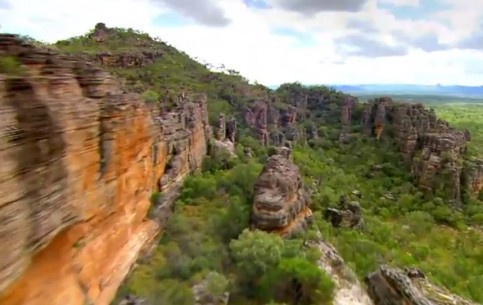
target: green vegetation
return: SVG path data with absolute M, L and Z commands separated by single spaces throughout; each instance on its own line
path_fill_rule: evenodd
M 450 104 L 436 105 L 432 106 L 435 110 L 436 114 L 443 119 L 451 123 L 455 128 L 462 129 L 468 129 L 471 133 L 471 141 L 469 147 L 469 154 L 477 156 L 483 152 L 483 101 L 479 104 L 452 103 Z
M 141 67 L 109 67 L 112 72 L 126 79 L 126 86 L 131 90 L 141 93 L 146 101 L 168 108 L 176 105 L 176 97 L 182 92 L 208 95 L 210 123 L 215 124 L 219 113 L 233 114 L 240 118 L 236 161 L 223 155 L 207 156 L 201 172 L 188 178 L 176 203 L 176 208 L 161 236 L 158 245 L 148 258 L 142 260 L 118 293 L 118 299 L 127 294 L 134 294 L 159 304 L 193 304 L 193 285 L 207 280 L 209 293 L 215 296 L 230 291 L 230 305 L 261 305 L 292 304 L 295 298 L 302 304 L 330 304 L 335 283 L 315 265 L 317 254 L 302 245 L 305 236 L 284 240 L 277 236 L 247 229 L 253 196 L 253 185 L 267 157 L 275 152 L 273 147 L 262 147 L 241 118 L 243 108 L 259 96 L 279 95 L 275 108 L 285 110 L 301 90 L 308 90 L 327 97 L 323 104 L 309 102 L 304 127 L 315 126 L 320 138 L 294 147 L 294 160 L 299 166 L 307 186 L 311 187 L 316 226 L 333 245 L 361 278 L 382 263 L 419 267 L 434 281 L 461 295 L 483 303 L 483 254 L 481 250 L 483 235 L 478 226 L 483 224 L 483 204 L 477 199 L 467 198 L 463 211 L 454 211 L 440 197 L 426 198 L 413 185 L 410 173 L 391 143 L 375 141 L 361 134 L 348 144 L 339 144 L 340 124 L 340 103 L 344 94 L 323 86 L 304 88 L 299 84 L 287 84 L 272 92 L 260 85 L 251 85 L 234 71 L 228 74 L 211 72 L 203 65 L 157 39 L 133 30 L 110 29 L 104 43 L 97 43 L 91 33 L 59 42 L 54 46 L 64 52 L 93 55 L 108 51 L 115 55 L 131 55 L 152 54 L 157 59 Z M 444 105 L 431 101 L 437 113 L 457 127 L 469 129 L 473 133 L 470 153 L 475 154 L 483 149 L 483 108 L 479 105 Z M 324 209 L 337 203 L 341 195 L 346 195 L 354 190 L 360 191 L 365 225 L 363 230 L 334 229 L 322 217 Z M 360 106 L 355 110 L 356 121 L 360 121 L 362 110 Z M 253 158 L 243 155 L 244 148 L 251 148 Z M 160 201 L 160 193 L 152 196 L 152 202 Z M 361 126 L 353 125 L 352 132 L 361 132 Z M 294 289 L 291 279 L 295 279 L 298 289 Z M 372 174 L 375 165 L 381 170 Z
M 0 58 L 0 74 L 6 74 L 12 76 L 20 76 L 24 74 L 25 72 L 24 68 L 20 62 L 14 57 L 10 56 L 4 56 Z
M 320 304 L 329 304 L 332 294 L 333 284 L 328 276 L 315 266 L 316 255 L 302 245 L 303 241 L 299 239 L 283 240 L 281 237 L 263 232 L 246 230 L 253 194 L 253 184 L 261 169 L 261 164 L 254 160 L 250 160 L 243 164 L 240 160 L 229 169 L 218 170 L 205 166 L 205 171 L 188 178 L 176 205 L 176 211 L 171 217 L 156 249 L 147 260 L 136 268 L 126 284 L 119 293 L 119 297 L 131 293 L 153 301 L 166 300 L 166 304 L 193 304 L 193 292 L 188 288 L 206 279 L 210 282 L 209 289 L 211 294 L 218 295 L 227 287 L 231 293 L 230 304 L 263 304 L 272 300 L 290 302 L 296 295 L 292 288 L 290 278 L 297 278 L 303 287 L 302 304 L 312 304 L 316 301 Z M 276 287 L 281 287 L 288 293 L 281 295 Z
M 147 102 L 158 102 L 164 107 L 170 108 L 176 105 L 177 96 L 184 91 L 194 94 L 206 94 L 210 101 L 208 106 L 210 111 L 210 123 L 215 124 L 220 112 L 227 114 L 236 114 L 235 109 L 240 109 L 250 101 L 246 96 L 253 96 L 267 94 L 268 89 L 258 85 L 252 85 L 235 71 L 231 70 L 226 73 L 212 72 L 206 66 L 195 61 L 185 53 L 179 51 L 157 38 L 153 39 L 147 34 L 132 29 L 110 28 L 104 32 L 107 38 L 101 43 L 95 42 L 95 29 L 84 35 L 57 42 L 54 46 L 58 50 L 72 54 L 89 55 L 92 60 L 98 60 L 97 55 L 103 53 L 123 56 L 127 58 L 154 58 L 154 62 L 144 65 L 126 68 L 117 66 L 108 67 L 110 71 L 125 79 L 127 88 L 132 91 L 141 93 Z

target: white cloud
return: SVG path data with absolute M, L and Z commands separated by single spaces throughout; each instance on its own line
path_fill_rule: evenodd
M 10 11 L 0 10 L 1 31 L 28 34 L 41 40 L 52 41 L 85 33 L 98 22 L 103 22 L 108 26 L 132 27 L 160 37 L 169 43 L 193 56 L 215 64 L 221 64 L 239 71 L 248 78 L 268 85 L 297 80 L 304 83 L 398 83 L 449 84 L 453 83 L 482 85 L 482 70 L 470 69 L 472 60 L 482 62 L 483 53 L 473 52 L 471 56 L 464 50 L 444 50 L 428 53 L 415 49 L 416 45 L 410 45 L 426 37 L 436 38 L 443 43 L 454 43 L 468 35 L 472 31 L 460 29 L 461 25 L 471 25 L 475 30 L 479 14 L 453 1 L 456 7 L 453 13 L 449 11 L 441 12 L 424 20 L 399 20 L 390 12 L 377 7 L 377 0 L 369 0 L 361 12 L 354 14 L 347 12 L 323 12 L 309 17 L 279 8 L 268 10 L 249 9 L 241 0 L 213 0 L 230 22 L 223 26 L 214 27 L 191 23 L 183 27 L 157 27 L 152 21 L 167 9 L 149 0 L 105 0 L 101 1 L 87 0 L 12 0 Z M 337 39 L 351 34 L 363 32 L 363 22 L 372 22 L 378 34 L 370 37 L 393 45 L 401 43 L 410 46 L 406 56 L 373 58 L 348 56 L 338 52 Z M 273 34 L 273 29 L 289 27 L 312 37 L 310 45 L 296 44 L 297 38 Z M 385 0 L 398 5 L 417 5 L 414 0 L 399 1 Z M 358 28 L 348 29 L 348 24 L 359 24 Z M 395 31 L 405 35 L 396 36 Z M 401 37 L 412 38 L 402 41 Z M 357 22 L 350 22 L 355 17 Z
M 397 6 L 411 6 L 416 7 L 420 4 L 420 0 L 379 0 L 380 3 L 389 4 Z

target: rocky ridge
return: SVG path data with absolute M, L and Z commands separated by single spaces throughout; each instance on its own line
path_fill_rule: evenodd
M 457 208 L 461 208 L 462 185 L 463 165 L 463 159 L 470 136 L 469 132 L 456 130 L 445 121 L 438 119 L 433 111 L 426 109 L 422 104 L 397 103 L 388 98 L 381 98 L 368 103 L 364 109 L 363 124 L 366 130 L 371 134 L 375 135 L 377 139 L 391 139 L 396 142 L 404 160 L 410 167 L 419 187 L 428 194 L 435 195 L 441 194 Z M 475 172 L 473 176 L 476 182 L 479 174 Z M 474 181 L 469 183 L 474 186 Z
M 16 65 L 16 73 L 2 74 L 0 80 L 0 139 L 2 167 L 0 216 L 2 220 L 0 240 L 6 254 L 0 258 L 0 304 L 16 305 L 27 304 L 109 304 L 120 284 L 137 258 L 155 237 L 171 209 L 170 205 L 184 177 L 199 167 L 206 152 L 211 131 L 207 121 L 206 98 L 202 96 L 179 95 L 179 107 L 167 113 L 146 104 L 138 94 L 126 93 L 112 76 L 96 66 L 47 50 L 36 49 L 11 35 L 0 35 L 0 54 L 2 58 L 10 58 Z M 164 195 L 158 206 L 166 215 L 157 221 L 149 219 L 151 194 L 158 191 Z

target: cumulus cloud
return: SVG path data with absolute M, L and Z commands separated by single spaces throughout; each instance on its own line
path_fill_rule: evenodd
M 354 17 L 348 19 L 346 24 L 348 28 L 357 30 L 364 33 L 375 33 L 379 32 L 379 30 L 376 26 L 372 20 L 366 20 L 362 19 L 359 17 Z
M 378 0 L 379 3 L 388 4 L 396 6 L 409 6 L 416 7 L 420 5 L 420 0 Z
M 448 44 L 440 42 L 436 33 L 432 32 L 428 32 L 422 35 L 418 36 L 412 36 L 406 33 L 399 31 L 393 34 L 398 40 L 403 41 L 407 43 L 411 46 L 422 50 L 427 52 L 431 52 L 444 50 L 452 48 L 452 46 Z
M 201 24 L 215 27 L 228 25 L 230 21 L 224 14 L 224 12 L 220 6 L 216 2 L 212 0 L 195 0 L 197 1 L 189 0 L 151 0 L 154 2 L 166 6 L 187 17 L 192 19 Z
M 479 29 L 474 32 L 469 36 L 461 40 L 457 45 L 458 48 L 462 49 L 466 49 L 483 51 L 483 23 L 479 28 Z
M 330 11 L 335 12 L 357 12 L 361 10 L 368 1 L 366 0 L 326 0 L 322 1 L 318 0 L 273 0 L 274 4 L 278 5 L 284 9 L 300 13 L 304 15 L 311 16 L 321 12 L 326 12 Z
M 8 0 L 0 0 L 0 9 L 10 9 L 11 7 L 11 6 Z
M 336 42 L 339 46 L 342 51 L 348 55 L 366 57 L 381 57 L 402 56 L 408 54 L 408 48 L 403 45 L 395 45 L 389 44 L 361 33 L 355 33 L 336 39 Z
M 481 84 L 481 75 L 471 68 L 483 61 L 483 52 L 477 51 L 477 42 L 464 38 L 474 36 L 482 10 L 470 9 L 468 5 L 452 0 L 437 0 L 456 2 L 454 11 L 439 12 L 440 15 L 429 15 L 423 20 L 398 19 L 397 12 L 376 6 L 379 0 L 353 1 L 351 6 L 347 6 L 350 1 L 291 1 L 281 5 L 284 0 L 204 0 L 200 1 L 148 0 L 41 0 L 10 0 L 10 10 L 0 10 L 1 31 L 25 34 L 41 40 L 51 42 L 85 33 L 98 22 L 103 22 L 109 27 L 131 27 L 161 38 L 171 45 L 203 61 L 237 70 L 248 79 L 269 85 L 290 81 L 315 84 L 396 83 L 445 84 L 458 82 L 464 84 Z M 443 45 L 455 45 L 458 41 L 474 50 L 444 49 Z M 177 22 L 159 22 L 160 16 L 174 18 Z M 310 38 L 309 43 L 293 43 L 306 36 Z M 284 33 L 296 35 L 280 35 L 280 29 L 285 29 Z M 413 12 L 414 8 L 404 9 L 404 13 Z M 441 47 L 440 52 L 427 52 Z M 358 10 L 357 14 L 349 13 Z M 481 54 L 470 57 L 474 53 Z

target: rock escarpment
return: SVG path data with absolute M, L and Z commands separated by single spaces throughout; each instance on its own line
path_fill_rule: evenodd
M 259 140 L 264 145 L 282 146 L 286 141 L 297 142 L 304 142 L 319 139 L 319 124 L 323 122 L 329 124 L 341 125 L 341 129 L 338 135 L 339 141 L 346 143 L 351 139 L 351 124 L 355 115 L 354 113 L 357 105 L 357 98 L 323 87 L 306 88 L 299 84 L 284 84 L 273 94 L 268 94 L 264 97 L 259 97 L 249 104 L 244 111 L 244 123 L 255 130 Z
M 397 305 L 401 304 L 414 305 L 477 305 L 456 295 L 455 295 L 446 290 L 436 286 L 429 282 L 421 271 L 417 269 L 409 268 L 404 270 L 397 268 L 393 268 L 383 265 L 375 272 L 369 275 L 366 280 L 371 297 L 374 301 L 375 305 Z
M 456 130 L 450 127 L 448 123 L 437 118 L 433 111 L 426 109 L 422 104 L 394 103 L 390 98 L 380 98 L 366 105 L 363 121 L 365 129 L 373 134 L 378 138 L 387 138 L 395 140 L 406 162 L 410 166 L 420 188 L 427 193 L 443 195 L 448 200 L 453 203 L 456 208 L 461 206 L 461 194 L 462 158 L 469 140 L 469 132 Z
M 304 187 L 298 167 L 289 160 L 289 154 L 285 152 L 285 155 L 278 154 L 271 156 L 268 160 L 255 184 L 254 199 L 252 210 L 251 224 L 253 229 L 254 228 L 287 236 L 303 230 L 311 220 L 312 212 L 309 207 L 310 203 L 310 198 L 308 192 Z M 285 147 L 284 151 L 290 150 Z
M 180 106 L 168 113 L 162 113 L 155 107 L 146 105 L 139 95 L 125 92 L 109 74 L 92 65 L 77 62 L 66 56 L 56 55 L 52 51 L 36 49 L 9 35 L 0 35 L 0 55 L 16 64 L 14 71 L 0 76 L 0 157 L 2 161 L 0 187 L 0 243 L 3 247 L 3 254 L 0 258 L 0 305 L 58 305 L 109 304 L 120 284 L 139 255 L 154 238 L 163 224 L 149 219 L 150 199 L 152 192 L 160 191 L 167 195 L 160 205 L 165 207 L 171 203 L 176 189 L 186 175 L 199 167 L 206 152 L 210 129 L 207 123 L 206 99 L 202 96 L 180 96 Z

